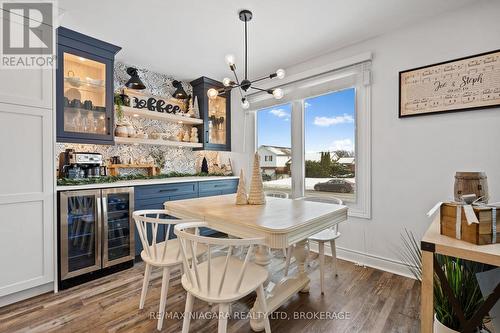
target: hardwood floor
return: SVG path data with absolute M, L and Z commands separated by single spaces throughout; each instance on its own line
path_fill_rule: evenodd
M 348 262 L 339 260 L 338 266 L 339 274 L 335 279 L 328 268 L 325 277 L 325 295 L 321 296 L 319 289 L 319 264 L 317 258 L 311 258 L 309 270 L 312 280 L 309 294 L 297 294 L 281 307 L 271 320 L 271 331 L 288 333 L 301 332 L 419 332 L 420 284 L 414 280 L 373 269 L 360 267 Z M 158 309 L 161 279 L 161 271 L 153 271 L 152 278 L 144 310 L 138 309 L 144 267 L 141 262 L 133 268 L 56 294 L 50 293 L 0 308 L 0 332 L 156 332 L 157 320 L 152 317 Z M 180 284 L 179 273 L 176 272 L 170 284 L 166 311 L 172 314 L 172 318 L 166 318 L 162 332 L 180 332 L 182 327 L 182 315 L 185 303 L 185 292 Z M 194 319 L 192 323 L 190 332 L 217 332 L 217 319 Z M 243 317 L 254 302 L 256 296 L 253 294 L 232 305 L 233 317 Z M 252 332 L 248 319 L 230 319 L 228 328 L 228 332 Z M 283 274 L 284 261 L 278 252 L 272 262 L 273 277 L 277 278 Z M 217 313 L 217 306 L 210 307 L 204 302 L 196 300 L 194 304 L 194 310 L 201 314 Z M 340 316 L 345 312 L 345 319 L 332 319 L 334 311 Z M 323 315 L 323 319 L 311 319 L 315 312 L 317 316 Z M 295 274 L 295 266 L 292 261 L 291 274 Z M 329 256 L 325 264 L 331 263 Z

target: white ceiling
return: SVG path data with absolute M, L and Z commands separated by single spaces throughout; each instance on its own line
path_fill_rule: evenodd
M 309 59 L 360 41 L 365 40 L 406 25 L 410 25 L 472 3 L 474 0 L 268 0 L 186 0 L 182 1 L 138 0 L 59 0 L 59 5 L 64 11 L 61 21 L 61 25 L 123 47 L 116 59 L 171 75 L 175 78 L 189 80 L 205 75 L 219 80 L 230 74 L 223 57 L 229 53 L 235 54 L 238 70 L 242 71 L 243 53 L 243 24 L 236 14 L 242 9 L 250 9 L 255 16 L 249 24 L 249 79 L 274 71 L 280 67 L 285 68 Z

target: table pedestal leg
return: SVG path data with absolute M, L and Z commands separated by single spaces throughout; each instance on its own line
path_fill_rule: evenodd
M 274 311 L 277 309 L 291 297 L 298 292 L 308 292 L 310 280 L 305 271 L 305 264 L 307 253 L 306 241 L 304 240 L 296 244 L 293 254 L 295 256 L 298 267 L 298 271 L 296 275 L 282 278 L 273 288 L 269 288 L 266 291 L 266 296 L 267 308 L 269 313 Z M 259 300 L 256 300 L 252 309 L 250 310 L 251 314 L 250 325 L 253 331 L 259 332 L 264 330 L 264 322 L 258 314 L 261 310 L 260 309 Z M 256 254 L 256 263 L 261 264 L 262 261 L 258 261 L 259 250 Z

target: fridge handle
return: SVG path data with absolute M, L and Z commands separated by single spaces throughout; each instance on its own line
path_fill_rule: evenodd
M 97 196 L 97 205 L 96 203 L 97 209 L 97 232 L 96 243 L 97 241 L 96 248 L 97 249 L 96 253 L 97 259 L 96 257 L 96 262 L 102 269 L 102 258 L 101 254 L 102 246 L 102 230 L 103 222 L 102 207 L 106 207 L 104 206 L 102 194 L 99 193 Z

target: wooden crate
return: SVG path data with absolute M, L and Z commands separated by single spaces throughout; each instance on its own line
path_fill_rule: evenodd
M 119 174 L 119 169 L 131 169 L 129 168 L 136 169 L 146 169 L 147 171 L 149 176 L 155 176 L 156 174 L 156 169 L 154 165 L 155 164 L 110 164 L 112 165 L 108 165 L 108 172 L 110 176 L 118 176 Z
M 479 245 L 492 244 L 492 208 L 486 207 L 473 207 L 474 212 L 478 219 L 479 223 L 468 224 L 463 207 L 461 209 L 461 240 Z M 457 204 L 451 203 L 443 203 L 440 210 L 441 220 L 441 234 L 451 237 L 456 238 L 456 224 Z M 500 209 L 497 209 L 496 214 L 496 243 L 500 243 Z

